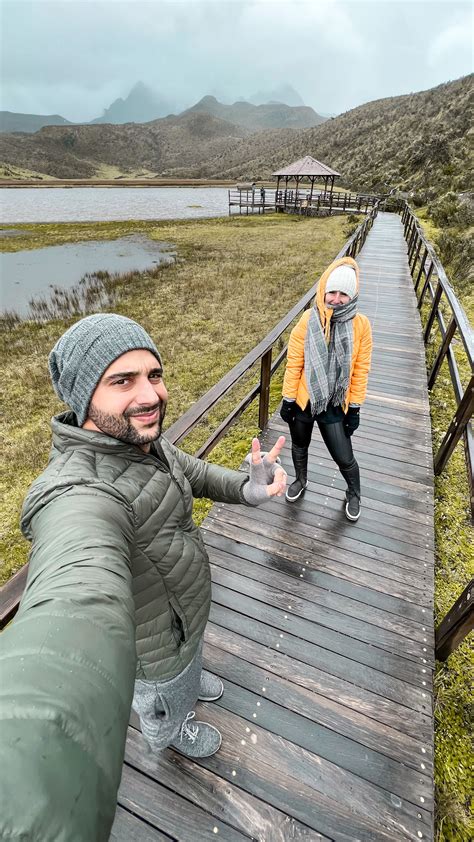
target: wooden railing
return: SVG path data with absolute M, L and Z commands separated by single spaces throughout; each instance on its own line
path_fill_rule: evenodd
M 318 212 L 328 209 L 330 213 L 334 210 L 342 212 L 356 212 L 367 213 L 374 204 L 379 202 L 382 197 L 373 195 L 361 194 L 356 194 L 348 192 L 314 193 L 310 198 L 307 190 L 282 189 L 277 191 L 275 197 L 275 204 L 276 208 Z
M 402 221 L 408 248 L 408 259 L 415 286 L 419 311 L 421 311 L 428 295 L 429 305 L 423 332 L 425 345 L 429 342 L 435 320 L 439 328 L 441 340 L 437 353 L 428 376 L 428 390 L 432 389 L 438 377 L 443 361 L 447 359 L 457 407 L 441 444 L 434 458 L 434 470 L 437 475 L 442 472 L 461 436 L 465 435 L 465 447 L 471 498 L 471 510 L 474 516 L 474 439 L 470 421 L 474 407 L 474 333 L 466 315 L 431 244 L 427 241 L 416 216 L 405 201 L 402 212 Z M 464 389 L 453 348 L 455 337 L 463 343 L 470 371 L 470 380 Z M 447 325 L 442 310 L 449 312 Z
M 335 211 L 342 213 L 358 212 L 367 213 L 383 197 L 372 194 L 363 194 L 347 192 L 341 192 L 325 193 L 321 191 L 315 191 L 311 194 L 308 189 L 271 189 L 255 187 L 240 189 L 228 190 L 229 215 L 232 207 L 239 208 L 239 213 L 252 211 L 261 212 L 274 210 L 294 212 L 310 215 L 316 215 L 328 211 L 330 215 Z
M 474 445 L 471 421 L 474 405 L 474 336 L 472 328 L 462 307 L 458 301 L 444 270 L 430 243 L 426 239 L 417 218 L 407 203 L 403 202 L 400 208 L 408 250 L 408 259 L 415 286 L 419 311 L 421 311 L 428 295 L 429 304 L 423 329 L 424 343 L 428 344 L 436 319 L 440 333 L 440 343 L 428 377 L 428 389 L 432 389 L 438 377 L 443 361 L 447 360 L 457 407 L 440 446 L 434 457 L 434 470 L 437 475 L 443 471 L 460 438 L 464 435 L 465 450 L 471 503 L 471 514 L 474 518 Z M 437 660 L 445 660 L 457 647 L 474 626 L 474 582 L 471 581 L 440 623 L 436 631 L 435 653 Z M 465 389 L 462 384 L 452 344 L 456 334 L 463 344 L 470 370 L 470 379 Z M 441 308 L 448 312 L 447 324 Z
M 240 381 L 253 365 L 260 362 L 260 380 L 237 405 L 195 454 L 199 457 L 204 457 L 213 449 L 229 428 L 252 402 L 259 396 L 259 426 L 262 430 L 267 424 L 269 416 L 270 379 L 285 359 L 287 351 L 287 346 L 272 360 L 273 349 L 279 338 L 301 312 L 309 307 L 316 291 L 316 283 L 295 305 L 260 343 L 255 347 L 232 369 L 167 430 L 166 435 L 167 439 L 175 444 L 183 440 L 230 389 Z M 26 563 L 0 590 L 0 630 L 15 616 L 26 581 L 28 565 Z M 377 201 L 368 215 L 340 251 L 335 259 L 347 256 L 355 257 L 362 247 L 377 215 L 379 204 Z

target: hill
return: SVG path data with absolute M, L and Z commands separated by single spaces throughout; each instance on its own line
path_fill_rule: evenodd
M 259 105 L 255 105 L 245 101 L 238 101 L 230 105 L 225 105 L 212 96 L 205 96 L 199 102 L 183 113 L 207 113 L 255 132 L 261 130 L 280 128 L 287 128 L 298 129 L 316 126 L 324 122 L 324 118 L 317 114 L 310 106 L 289 106 L 281 102 L 273 102 Z
M 474 75 L 426 91 L 367 103 L 314 127 L 303 129 L 277 128 L 255 131 L 251 128 L 255 113 L 268 114 L 264 109 L 275 108 L 300 111 L 283 105 L 255 106 L 242 102 L 229 106 L 222 105 L 213 97 L 206 97 L 181 115 L 167 117 L 144 124 L 48 126 L 33 135 L 6 134 L 0 135 L 0 163 L 60 178 L 85 178 L 105 175 L 112 167 L 115 177 L 145 169 L 148 174 L 182 177 L 258 180 L 269 178 L 274 170 L 305 155 L 311 155 L 342 173 L 341 185 L 354 189 L 384 191 L 393 188 L 419 192 L 424 202 L 449 191 L 462 192 L 472 189 L 471 113 Z M 244 126 L 226 119 L 224 115 L 247 122 Z
M 70 125 L 69 121 L 59 115 L 42 115 L 19 113 L 7 111 L 0 111 L 0 133 L 20 132 L 33 133 L 47 125 Z
M 246 130 L 207 114 L 198 112 L 170 117 L 143 124 L 130 123 L 123 125 L 73 125 L 65 127 L 48 126 L 33 135 L 19 134 L 5 134 L 0 137 L 0 161 L 6 165 L 19 167 L 63 179 L 74 178 L 91 178 L 104 175 L 108 168 L 115 169 L 120 174 L 135 173 L 138 167 L 150 174 L 160 175 L 179 166 L 190 170 L 208 160 L 225 155 L 248 134 Z
M 311 155 L 341 172 L 343 184 L 353 189 L 384 190 L 396 187 L 405 190 L 428 190 L 434 195 L 450 190 L 472 190 L 472 127 L 471 122 L 474 76 L 470 75 L 426 91 L 367 103 L 313 128 L 292 133 L 289 142 L 265 148 L 265 136 L 259 134 L 246 138 L 223 158 L 219 156 L 194 171 L 193 175 L 253 179 L 268 178 L 274 170 L 305 155 Z

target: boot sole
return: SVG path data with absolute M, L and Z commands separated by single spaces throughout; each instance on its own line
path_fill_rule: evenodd
M 205 696 L 199 696 L 198 699 L 199 701 L 210 702 L 216 701 L 222 697 L 224 692 L 224 687 L 221 692 L 217 695 L 204 697 Z
M 289 502 L 293 502 L 297 500 L 303 493 L 306 489 L 308 485 L 308 480 L 301 490 L 296 496 L 290 497 L 287 490 L 285 495 L 285 499 Z
M 347 519 L 353 522 L 356 522 L 360 517 L 361 512 L 359 509 L 359 513 L 355 516 L 350 514 L 348 510 L 348 504 L 346 504 L 345 510 L 345 514 Z

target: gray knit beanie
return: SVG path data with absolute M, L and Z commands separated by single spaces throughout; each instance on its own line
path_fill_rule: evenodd
M 161 364 L 159 352 L 148 333 L 136 322 L 126 317 L 115 314 L 95 314 L 82 319 L 70 327 L 59 339 L 49 355 L 49 369 L 54 389 L 59 398 L 67 404 L 76 414 L 79 426 L 82 426 L 87 417 L 90 401 L 98 383 L 107 368 L 121 355 L 133 350 L 144 349 L 151 351 Z

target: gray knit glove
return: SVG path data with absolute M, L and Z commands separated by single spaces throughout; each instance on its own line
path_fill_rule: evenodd
M 285 438 L 281 436 L 271 451 L 261 453 L 258 439 L 254 439 L 252 443 L 252 451 L 245 459 L 249 465 L 249 481 L 242 487 L 242 493 L 245 500 L 250 506 L 257 506 L 267 501 L 269 497 L 282 495 L 286 485 L 286 473 L 281 466 L 281 462 L 278 455 L 284 444 Z

